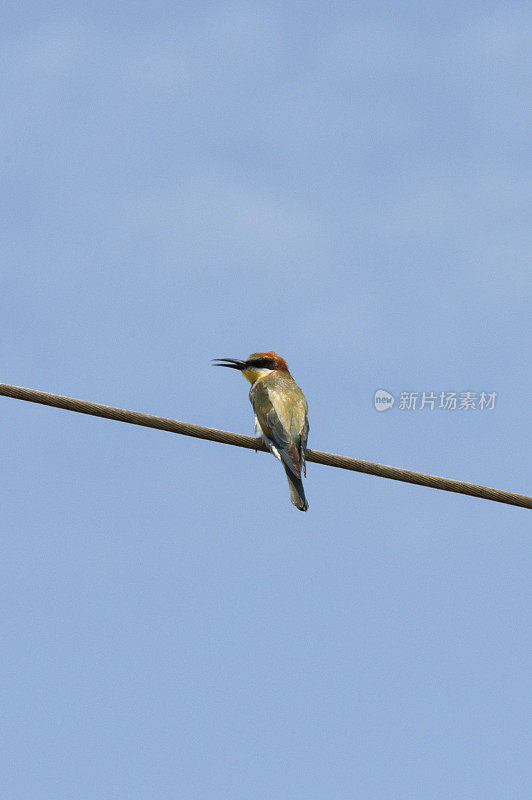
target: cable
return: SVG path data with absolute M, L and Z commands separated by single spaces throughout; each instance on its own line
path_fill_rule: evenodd
M 215 429 L 162 417 L 112 407 L 32 389 L 25 388 L 1 383 L 0 388 L 0 395 L 127 423 L 134 424 L 259 451 L 267 452 L 265 445 L 257 437 Z M 517 506 L 532 509 L 532 497 L 452 479 L 420 473 L 400 468 L 388 466 L 339 455 L 309 449 L 305 451 L 307 461 L 433 488 L 444 490 Z

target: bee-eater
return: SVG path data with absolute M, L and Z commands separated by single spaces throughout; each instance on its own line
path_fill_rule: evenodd
M 305 460 L 305 451 L 309 429 L 307 403 L 303 393 L 290 374 L 285 360 L 273 351 L 253 353 L 246 360 L 232 359 L 214 359 L 220 363 L 214 365 L 233 368 L 241 371 L 243 375 L 251 384 L 249 396 L 255 415 L 255 430 L 262 438 L 265 444 L 272 454 L 281 461 L 286 473 L 290 489 L 291 502 L 301 511 L 306 511 L 308 506 L 302 482 L 302 474 L 306 475 Z

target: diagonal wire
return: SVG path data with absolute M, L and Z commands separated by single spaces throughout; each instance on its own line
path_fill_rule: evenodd
M 0 383 L 0 395 L 127 423 L 133 424 L 260 451 L 268 452 L 261 440 L 255 437 L 207 427 L 143 413 L 113 407 L 27 388 Z M 526 508 L 532 508 L 532 497 L 524 495 L 456 480 L 412 471 L 365 461 L 345 456 L 307 449 L 306 454 L 307 461 L 433 488 L 467 495 Z

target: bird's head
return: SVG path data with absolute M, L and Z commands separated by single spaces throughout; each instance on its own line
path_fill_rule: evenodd
M 274 351 L 265 351 L 251 354 L 246 360 L 232 359 L 228 358 L 222 359 L 214 359 L 214 361 L 221 362 L 213 365 L 228 367 L 240 370 L 245 378 L 252 384 L 260 378 L 273 371 L 283 371 L 288 372 L 288 368 L 285 360 Z

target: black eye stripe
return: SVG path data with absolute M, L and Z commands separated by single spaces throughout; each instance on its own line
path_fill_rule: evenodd
M 275 362 L 270 359 L 266 358 L 255 358 L 247 360 L 246 364 L 252 367 L 270 369 L 275 369 Z

